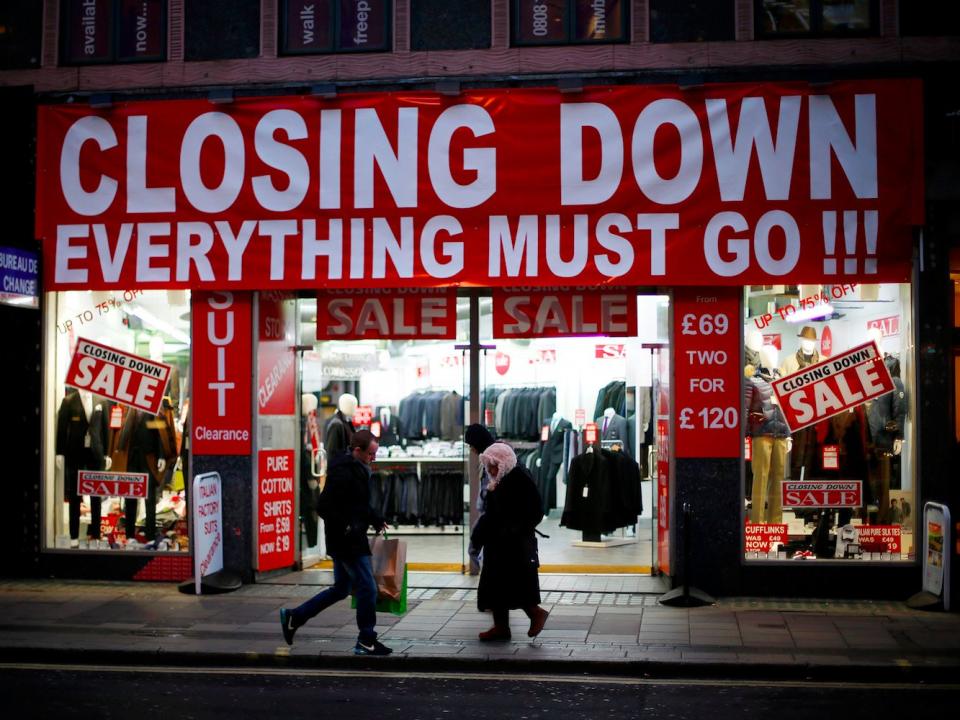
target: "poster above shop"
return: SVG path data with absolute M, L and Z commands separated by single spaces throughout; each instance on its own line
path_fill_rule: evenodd
M 203 100 L 129 101 L 102 110 L 83 104 L 42 105 L 38 111 L 36 234 L 43 242 L 46 290 L 130 288 L 256 289 L 349 288 L 466 285 L 502 287 L 576 285 L 733 285 L 786 283 L 827 276 L 837 282 L 908 282 L 911 274 L 913 227 L 923 222 L 921 82 L 895 79 L 839 81 L 822 88 L 803 83 L 713 84 L 691 93 L 664 84 L 588 88 L 572 97 L 553 89 L 477 89 L 452 97 L 430 92 L 354 94 L 330 100 L 311 96 L 237 97 L 225 113 Z
M 637 331 L 637 308 L 635 293 L 606 288 L 550 289 L 540 292 L 509 289 L 493 291 L 493 338 L 515 338 L 593 336 L 628 337 L 635 336 Z
M 445 290 L 419 289 L 400 289 L 372 292 L 331 291 L 317 293 L 317 327 L 316 336 L 318 340 L 393 339 L 456 339 L 457 304 L 456 289 L 450 288 Z

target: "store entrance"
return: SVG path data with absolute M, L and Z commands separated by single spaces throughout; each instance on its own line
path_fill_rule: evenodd
M 325 459 L 342 450 L 342 424 L 348 417 L 354 429 L 369 428 L 381 441 L 371 480 L 371 501 L 390 523 L 390 533 L 407 541 L 407 564 L 412 571 L 470 573 L 469 524 L 479 488 L 470 488 L 471 457 L 462 437 L 472 413 L 497 439 L 510 444 L 533 477 L 543 498 L 544 519 L 538 537 L 541 573 L 650 575 L 655 551 L 653 480 L 657 475 L 655 386 L 657 378 L 650 347 L 664 347 L 668 340 L 668 297 L 638 294 L 638 331 L 634 337 L 562 337 L 501 340 L 493 336 L 493 297 L 476 290 L 458 297 L 456 340 L 316 340 L 317 300 L 299 299 L 302 412 L 301 453 L 301 567 L 327 568 L 321 521 L 311 516 L 310 499 L 324 484 Z M 470 366 L 475 368 L 476 401 L 471 398 Z

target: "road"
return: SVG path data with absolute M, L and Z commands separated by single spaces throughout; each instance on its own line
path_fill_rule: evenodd
M 116 718 L 126 720 L 213 718 L 341 719 L 464 720 L 494 718 L 559 720 L 569 718 L 694 719 L 725 720 L 736 718 L 790 720 L 916 717 L 921 710 L 925 717 L 950 716 L 960 698 L 960 685 L 945 686 L 720 680 L 651 680 L 601 677 L 422 674 L 311 669 L 109 668 L 74 665 L 5 665 L 0 665 L 0 689 L 5 707 L 17 718 Z

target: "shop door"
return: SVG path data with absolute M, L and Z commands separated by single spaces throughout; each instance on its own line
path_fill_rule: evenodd
M 651 574 L 654 563 L 656 527 L 653 503 L 657 472 L 657 409 L 654 403 L 657 377 L 652 347 L 667 347 L 668 297 L 645 295 L 636 296 L 638 323 L 635 337 L 532 337 L 503 339 L 494 324 L 494 302 L 502 302 L 501 296 L 480 298 L 480 397 L 482 421 L 498 439 L 511 445 L 538 485 L 545 515 L 539 529 L 546 537 L 538 537 L 541 573 Z

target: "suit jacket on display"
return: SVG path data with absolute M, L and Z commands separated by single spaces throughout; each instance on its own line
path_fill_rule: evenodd
M 339 409 L 327 422 L 324 431 L 323 442 L 329 459 L 347 449 L 355 431 L 352 421 L 347 419 Z
M 387 408 L 380 408 L 374 420 L 379 421 L 381 425 L 380 433 L 379 444 L 383 446 L 398 445 L 403 436 L 403 424 L 397 413 Z M 389 417 L 384 417 L 383 409 L 390 410 Z
M 601 441 L 621 440 L 623 444 L 623 451 L 628 455 L 632 456 L 630 438 L 627 419 L 617 414 L 616 414 L 609 418 L 609 419 L 602 415 L 595 420 Z M 604 430 L 604 421 L 606 421 L 606 427 Z
M 447 394 L 441 399 L 440 414 L 440 437 L 445 440 L 454 440 L 461 439 L 463 434 L 463 397 L 454 391 Z

